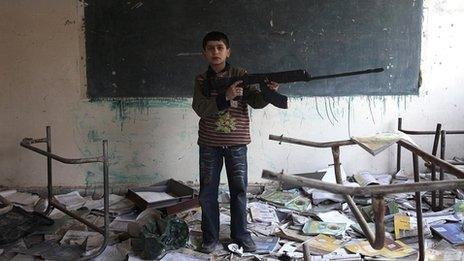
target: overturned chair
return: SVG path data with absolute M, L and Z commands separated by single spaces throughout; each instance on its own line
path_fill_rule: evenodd
M 286 183 L 305 186 L 326 191 L 343 196 L 373 249 L 383 249 L 385 241 L 385 203 L 384 196 L 388 194 L 392 194 L 408 192 L 415 192 L 416 212 L 418 232 L 418 237 L 419 251 L 418 260 L 424 260 L 425 256 L 424 237 L 422 213 L 422 202 L 420 192 L 425 191 L 450 190 L 460 188 L 464 188 L 464 172 L 442 159 L 436 157 L 420 149 L 412 142 L 399 137 L 392 142 L 412 152 L 413 160 L 414 183 L 385 185 L 373 185 L 365 187 L 351 187 L 342 185 L 342 178 L 340 164 L 340 147 L 359 144 L 364 148 L 364 146 L 354 139 L 328 142 L 316 142 L 290 138 L 282 136 L 270 135 L 268 139 L 276 141 L 319 148 L 331 148 L 333 157 L 335 174 L 337 184 L 330 183 L 302 177 L 273 172 L 268 170 L 263 170 L 262 174 L 262 178 L 273 180 L 278 180 Z M 458 180 L 447 180 L 419 182 L 419 166 L 418 168 L 419 157 L 426 161 L 431 163 L 458 178 Z M 362 214 L 356 205 L 352 197 L 356 195 L 370 195 L 372 198 L 372 205 L 374 213 L 375 227 L 375 235 L 370 229 Z
M 108 162 L 108 144 L 107 140 L 102 140 L 102 155 L 94 157 L 71 159 L 62 157 L 52 153 L 51 144 L 51 130 L 50 126 L 46 126 L 46 137 L 38 139 L 26 138 L 23 139 L 20 144 L 21 146 L 47 157 L 47 176 L 48 204 L 47 208 L 43 214 L 49 215 L 53 208 L 57 209 L 86 225 L 93 230 L 103 235 L 104 239 L 100 248 L 95 252 L 90 255 L 84 255 L 79 258 L 81 260 L 86 260 L 94 258 L 102 253 L 105 249 L 108 243 L 109 235 L 109 185 Z M 53 193 L 53 186 L 52 179 L 53 181 L 52 168 L 52 160 L 56 160 L 63 163 L 68 164 L 102 163 L 103 167 L 103 196 L 104 218 L 104 228 L 102 229 L 91 223 L 84 218 L 66 209 L 67 208 L 56 200 Z M 46 143 L 46 151 L 32 145 L 38 143 Z

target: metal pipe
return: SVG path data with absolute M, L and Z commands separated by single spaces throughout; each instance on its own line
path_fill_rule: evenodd
M 48 152 L 38 148 L 31 145 L 33 140 L 29 138 L 26 138 L 21 141 L 20 145 L 28 149 L 36 152 L 40 154 L 48 157 L 49 156 L 54 159 L 63 163 L 68 164 L 77 164 L 90 163 L 101 162 L 103 161 L 101 156 L 99 157 L 84 158 L 72 159 L 62 157 Z
M 464 134 L 464 130 L 450 130 L 452 131 L 448 130 L 445 132 L 448 134 Z
M 399 150 L 403 147 L 412 152 L 413 156 L 414 177 L 415 183 L 411 184 L 385 185 L 374 185 L 366 187 L 346 187 L 342 185 L 342 181 L 340 167 L 340 155 L 339 146 L 355 144 L 353 141 L 341 141 L 321 143 L 288 138 L 281 136 L 270 135 L 269 139 L 302 145 L 324 148 L 325 147 L 331 147 L 334 160 L 334 167 L 336 180 L 338 184 L 329 183 L 307 178 L 287 175 L 266 170 L 262 171 L 262 178 L 278 180 L 296 185 L 303 185 L 312 188 L 320 189 L 334 193 L 343 195 L 351 210 L 369 241 L 370 245 L 375 249 L 380 249 L 384 246 L 385 232 L 385 226 L 384 222 L 385 214 L 385 203 L 382 195 L 406 192 L 415 192 L 416 209 L 419 243 L 419 260 L 424 260 L 425 254 L 422 214 L 422 202 L 420 191 L 451 189 L 464 186 L 464 180 L 419 182 L 419 175 L 418 160 L 419 156 L 424 159 L 460 178 L 464 177 L 464 172 L 458 169 L 444 160 L 444 148 L 442 148 L 442 160 L 421 150 L 414 145 L 406 141 L 402 140 L 397 141 Z M 364 218 L 350 195 L 372 195 L 376 230 L 375 239 Z M 442 143 L 445 140 L 443 136 L 447 133 L 442 130 Z M 399 120 L 399 129 L 401 126 L 401 120 Z M 434 149 L 436 146 L 437 140 L 434 144 Z
M 419 255 L 417 259 L 421 261 L 425 259 L 425 254 L 424 237 L 423 228 L 422 209 L 422 205 L 420 192 L 415 192 L 416 212 L 416 214 L 418 233 Z M 420 181 L 419 175 L 418 158 L 417 154 L 413 152 L 413 163 L 414 179 L 415 183 L 419 183 Z
M 79 221 L 83 223 L 95 231 L 101 233 L 102 235 L 104 231 L 80 216 L 66 209 L 67 208 L 60 203 L 55 200 L 57 199 L 51 199 L 53 200 L 49 202 L 49 206 L 50 205 L 66 214 Z
M 440 158 L 443 160 L 445 160 L 446 148 L 446 134 L 447 134 L 446 130 L 442 130 L 441 133 L 441 145 Z M 441 190 L 439 192 L 439 201 L 438 206 L 439 204 L 439 210 L 442 210 L 444 207 L 444 192 L 445 191 Z M 444 170 L 441 166 L 440 169 L 440 177 L 439 175 L 440 180 L 444 180 Z
M 369 240 L 369 241 L 371 245 L 374 249 L 381 249 L 384 247 L 385 237 L 385 210 L 386 212 L 384 197 L 380 195 L 374 195 L 372 198 L 372 205 L 374 213 L 375 229 L 375 240 Z M 367 223 L 366 221 L 366 225 L 367 227 Z
M 108 244 L 109 240 L 109 223 L 110 225 L 109 218 L 109 185 L 108 162 L 108 141 L 103 139 L 102 144 L 103 157 L 102 155 L 103 163 L 103 185 L 104 193 L 103 197 L 104 203 L 104 230 L 99 231 L 104 235 L 104 241 L 99 250 L 91 255 L 81 257 L 81 260 L 87 260 L 92 259 L 97 256 L 101 254 L 105 249 Z
M 403 193 L 407 192 L 426 191 L 444 189 L 449 189 L 464 188 L 464 179 L 460 180 L 449 180 L 430 182 L 432 181 L 422 182 L 419 184 L 410 183 L 389 185 L 373 185 L 366 187 L 349 187 L 337 184 L 301 177 L 299 176 L 287 175 L 283 173 L 279 173 L 268 170 L 262 170 L 262 178 L 272 180 L 277 180 L 289 183 L 289 184 L 302 186 L 302 184 L 308 187 L 328 191 L 335 194 L 346 195 L 379 195 Z
M 303 242 L 303 255 L 304 261 L 311 261 L 312 259 L 311 255 L 310 246 L 309 242 L 305 242 L 304 244 Z
M 432 155 L 435 156 L 437 155 L 438 145 L 439 139 L 440 141 L 441 124 L 439 122 L 436 127 L 434 138 L 434 141 L 432 151 Z M 430 204 L 432 208 L 433 211 L 437 211 L 438 209 L 436 198 L 437 191 L 432 191 L 431 194 L 431 200 Z M 435 181 L 436 179 L 436 172 L 435 165 L 433 164 L 431 164 L 431 177 L 432 181 Z
M 397 144 L 397 168 L 396 172 L 398 173 L 401 169 L 401 145 L 399 144 Z M 398 118 L 398 131 L 401 131 L 402 125 L 402 118 Z M 396 177 L 396 174 L 395 175 Z
M 406 130 L 402 128 L 402 118 L 398 118 L 398 130 L 406 134 L 415 135 L 433 135 L 436 133 L 432 131 L 418 131 Z
M 463 180 L 464 176 L 464 172 L 451 164 L 442 159 L 437 158 L 432 155 L 421 150 L 414 145 L 408 142 L 403 140 L 400 140 L 396 143 L 401 143 L 402 146 L 415 153 L 425 161 L 429 161 L 433 163 L 437 166 L 441 168 L 448 173 L 449 173 Z
M 430 154 L 423 151 L 414 145 L 404 140 L 400 140 L 396 142 L 403 147 L 411 151 L 415 152 L 419 156 L 426 161 L 429 161 L 442 168 L 449 173 L 453 174 L 459 178 L 464 178 L 464 172 L 451 164 L 441 159 L 439 159 Z M 331 142 L 315 142 L 285 137 L 283 135 L 279 136 L 275 135 L 270 135 L 268 139 L 272 140 L 306 146 L 324 148 L 326 147 L 352 145 L 355 144 L 353 140 L 347 140 Z
M 330 142 L 315 142 L 298 139 L 291 138 L 275 135 L 269 135 L 269 139 L 272 140 L 289 143 L 300 145 L 315 147 L 323 148 L 327 147 L 328 148 L 334 146 L 338 146 L 351 145 L 355 144 L 355 142 L 351 140 L 346 140 Z
M 332 152 L 334 163 L 334 167 L 336 182 L 341 185 L 343 185 L 343 181 L 341 176 L 340 161 L 339 154 L 340 156 L 340 150 L 339 146 L 332 146 Z
M 385 223 L 384 225 L 385 208 L 383 198 L 384 197 L 378 196 L 373 197 L 373 207 L 375 215 L 375 224 L 376 236 L 374 236 L 361 212 L 360 212 L 351 196 L 347 195 L 343 195 L 351 210 L 371 245 L 375 249 L 381 249 L 384 247 L 385 233 Z M 343 182 L 341 174 L 340 161 L 340 146 L 332 146 L 332 152 L 334 163 L 334 168 L 336 181 L 338 185 L 343 185 Z M 377 200 L 378 197 L 382 200 Z
M 50 155 L 51 153 L 52 152 L 51 147 L 51 130 L 50 126 L 46 126 L 46 136 L 47 152 L 49 155 L 47 155 L 47 180 L 48 200 L 49 204 L 48 204 L 46 209 L 44 213 L 45 215 L 49 215 L 50 214 L 52 210 L 52 205 L 49 203 L 52 202 L 53 197 L 53 193 L 52 172 L 52 159 Z

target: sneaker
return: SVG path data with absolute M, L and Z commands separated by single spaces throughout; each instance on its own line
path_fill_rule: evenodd
M 199 251 L 203 253 L 209 254 L 213 252 L 214 250 L 215 252 L 216 246 L 217 248 L 218 242 L 216 241 L 209 243 L 203 243 Z
M 247 237 L 247 238 L 239 240 L 237 240 L 237 244 L 241 247 L 243 247 L 244 252 L 252 252 L 256 251 L 257 248 L 254 242 L 251 237 Z

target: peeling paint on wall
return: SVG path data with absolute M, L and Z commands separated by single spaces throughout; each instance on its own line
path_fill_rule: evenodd
M 147 186 L 156 183 L 159 179 L 159 173 L 154 173 L 148 176 L 146 175 L 129 175 L 126 173 L 122 173 L 115 171 L 111 171 L 109 177 L 109 183 L 115 185 L 126 184 L 124 185 Z M 87 171 L 85 180 L 85 184 L 87 188 L 102 186 L 103 182 L 103 176 L 102 172 L 98 171 Z
M 74 141 L 81 153 L 86 157 L 96 155 L 101 149 L 100 142 L 105 139 L 109 141 L 108 145 L 110 178 L 110 184 L 133 184 L 146 185 L 161 180 L 162 176 L 159 171 L 170 167 L 165 166 L 183 164 L 192 160 L 190 156 L 192 150 L 196 149 L 197 131 L 190 115 L 186 120 L 186 114 L 192 113 L 190 105 L 192 100 L 183 99 L 136 100 L 131 99 L 117 101 L 81 101 L 74 105 L 73 111 L 74 119 L 76 123 L 73 132 Z M 81 167 L 85 175 L 85 185 L 90 186 L 97 186 L 102 180 L 100 166 L 87 165 Z M 162 152 L 176 146 L 182 148 L 174 150 L 172 156 Z M 190 176 L 194 174 L 185 173 Z
M 141 114 L 149 114 L 150 108 L 161 108 L 159 107 L 168 108 L 190 108 L 190 104 L 186 98 L 176 98 L 170 99 L 166 98 L 158 99 L 127 99 L 115 100 L 109 101 L 111 105 L 111 110 L 116 112 L 117 120 L 119 120 L 121 124 L 121 128 L 123 128 L 123 123 L 126 121 L 132 119 L 130 118 L 131 112 L 135 111 Z M 100 102 L 109 102 L 107 101 L 97 101 Z
M 89 142 L 100 142 L 102 141 L 104 136 L 105 136 L 105 132 L 101 133 L 97 130 L 89 130 L 87 136 Z

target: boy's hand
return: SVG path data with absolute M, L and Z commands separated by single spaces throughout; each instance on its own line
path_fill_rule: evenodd
M 279 87 L 279 84 L 275 82 L 271 81 L 269 82 L 267 82 L 267 87 L 272 91 L 277 91 Z
M 238 96 L 242 96 L 243 94 L 243 87 L 238 86 L 244 81 L 237 81 L 230 86 L 228 88 L 225 95 L 226 96 L 226 100 L 232 100 L 236 97 Z

